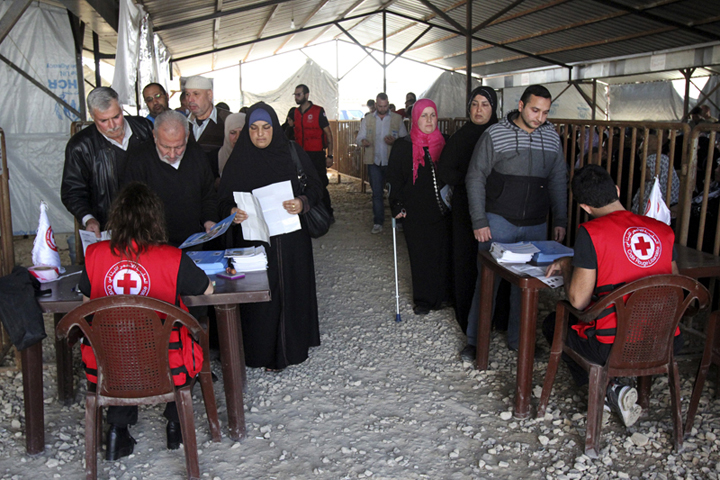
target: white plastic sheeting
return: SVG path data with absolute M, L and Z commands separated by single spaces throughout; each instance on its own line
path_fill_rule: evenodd
M 466 84 L 466 75 L 450 72 L 443 72 L 428 89 L 416 98 L 427 98 L 433 100 L 436 104 L 438 108 L 438 118 L 445 118 L 467 117 Z M 473 89 L 481 85 L 478 80 L 472 79 L 472 86 Z
M 587 120 L 592 119 L 592 108 L 574 86 L 568 88 L 568 83 L 552 83 L 543 85 L 549 90 L 553 98 L 549 118 L 556 118 Z M 502 95 L 502 107 L 504 114 L 517 109 L 519 101 L 527 86 L 522 87 L 504 88 Z M 604 111 L 607 107 L 607 100 L 604 85 L 598 84 L 596 96 L 596 120 L 606 120 Z M 588 98 L 592 98 L 592 85 L 588 84 L 578 85 Z
M 60 186 L 64 160 L 64 148 L 69 139 L 70 123 L 79 119 L 62 107 L 45 93 L 5 64 L 0 62 L 0 90 L 6 92 L 0 112 L 0 126 L 6 134 L 11 203 L 14 235 L 35 234 L 38 224 L 38 208 L 43 199 L 48 205 L 48 215 L 55 232 L 70 232 L 74 229 L 72 218 L 60 201 Z M 39 3 L 32 3 L 0 46 L 1 53 L 72 106 L 78 109 L 78 88 L 73 39 L 66 10 Z M 5 1 L 0 6 L 0 15 L 4 13 L 11 2 Z
M 676 91 L 671 82 L 655 82 L 615 85 L 610 85 L 609 92 L 610 119 L 614 121 L 679 121 L 683 115 L 683 99 Z
M 258 94 L 243 91 L 243 103 L 248 106 L 262 101 L 272 106 L 275 110 L 281 123 L 283 123 L 290 108 L 296 106 L 293 95 L 296 86 L 300 84 L 306 84 L 310 92 L 309 100 L 315 104 L 323 107 L 329 120 L 337 120 L 338 104 L 338 83 L 336 79 L 317 65 L 309 58 L 304 65 L 287 79 L 275 90 Z
M 137 106 L 136 98 L 141 98 L 143 87 L 149 83 L 155 82 L 163 85 L 167 91 L 169 84 L 169 61 L 170 57 L 165 46 L 158 36 L 153 33 L 152 21 L 141 5 L 135 5 L 132 0 L 120 0 L 118 36 L 114 75 L 111 87 L 118 93 L 121 105 Z M 140 104 L 143 115 L 148 113 L 145 103 L 141 99 Z M 135 90 L 137 84 L 137 97 Z

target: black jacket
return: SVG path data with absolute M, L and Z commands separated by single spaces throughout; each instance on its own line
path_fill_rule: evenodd
M 61 189 L 61 200 L 71 214 L 80 222 L 88 214 L 93 215 L 104 229 L 111 203 L 119 189 L 118 184 L 120 174 L 123 170 L 126 157 L 126 152 L 110 143 L 97 129 L 94 124 L 73 135 L 66 147 L 64 168 Z M 128 149 L 152 138 L 152 124 L 147 118 L 124 116 L 134 134 L 130 137 Z

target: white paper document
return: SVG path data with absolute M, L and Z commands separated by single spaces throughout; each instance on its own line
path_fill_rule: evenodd
M 504 267 L 513 272 L 519 274 L 537 278 L 552 288 L 556 288 L 562 286 L 564 282 L 562 275 L 558 275 L 550 277 L 545 277 L 546 267 L 542 267 L 525 264 L 505 264 Z
M 91 231 L 83 230 L 79 230 L 78 232 L 82 242 L 83 248 L 83 255 L 85 255 L 87 247 L 92 244 L 102 241 L 106 240 L 110 240 L 111 236 L 109 231 L 102 231 L 100 238 L 96 237 L 95 233 Z
M 251 194 L 244 192 L 234 192 L 234 198 L 238 208 L 248 213 L 249 218 L 242 222 L 243 236 L 246 240 L 259 240 L 269 243 L 269 237 L 299 230 L 301 226 L 299 216 L 290 214 L 283 207 L 282 202 L 294 199 L 291 182 L 285 181 L 254 189 Z M 265 224 L 265 230 L 261 227 Z

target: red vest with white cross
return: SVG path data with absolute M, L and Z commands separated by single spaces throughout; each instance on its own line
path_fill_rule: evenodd
M 674 238 L 674 232 L 668 225 L 651 218 L 634 214 L 624 210 L 611 213 L 582 224 L 589 234 L 597 256 L 597 277 L 593 298 L 594 302 L 625 284 L 648 276 L 672 273 L 672 257 Z M 617 319 L 614 306 L 610 306 L 594 321 L 588 324 L 580 323 L 572 326 L 581 338 L 595 338 L 599 343 L 612 344 L 615 338 Z
M 89 245 L 86 254 L 85 266 L 91 285 L 91 300 L 113 295 L 141 295 L 161 300 L 177 306 L 187 312 L 187 308 L 177 294 L 177 278 L 183 251 L 168 245 L 151 246 L 140 255 L 140 263 L 112 254 L 109 240 Z M 169 363 L 175 385 L 183 385 L 201 370 L 203 355 L 200 345 L 192 339 L 185 326 L 175 326 L 170 335 Z M 83 342 L 81 349 L 87 377 L 90 382 L 97 383 L 97 363 L 91 347 Z

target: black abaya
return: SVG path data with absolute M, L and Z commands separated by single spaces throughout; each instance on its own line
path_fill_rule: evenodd
M 268 259 L 268 275 L 272 301 L 241 305 L 240 309 L 246 364 L 251 367 L 265 367 L 271 369 L 282 369 L 289 365 L 300 363 L 307 359 L 309 348 L 320 344 L 314 265 L 311 238 L 304 229 L 271 237 L 271 244 L 243 241 L 241 226 L 232 229 L 232 246 L 265 245 Z M 236 205 L 232 194 L 236 191 L 249 192 L 256 188 L 290 179 L 295 197 L 300 197 L 300 188 L 295 167 L 289 149 L 293 147 L 298 154 L 307 179 L 303 202 L 305 211 L 319 202 L 322 195 L 322 186 L 313 166 L 305 152 L 294 143 L 290 144 L 283 132 L 274 111 L 263 103 L 252 106 L 247 115 L 248 121 L 224 169 L 219 190 L 221 215 L 224 219 Z M 253 111 L 259 108 L 266 110 L 272 116 L 273 136 L 270 145 L 260 150 L 251 143 L 248 130 Z
M 405 209 L 406 215 L 403 221 L 405 236 L 410 260 L 413 290 L 413 299 L 416 307 L 424 307 L 430 309 L 438 309 L 451 299 L 449 243 L 449 217 L 441 214 L 435 194 L 431 162 L 427 161 L 418 167 L 417 178 L 413 184 L 412 144 L 409 135 L 395 142 L 391 151 L 388 166 L 387 179 L 391 186 L 390 193 L 390 203 L 393 217 Z
M 494 112 L 489 121 L 482 125 L 477 125 L 469 121 L 451 136 L 444 148 L 438 163 L 438 174 L 441 181 L 453 187 L 451 222 L 451 257 L 454 304 L 456 319 L 464 332 L 467 328 L 468 318 L 476 285 L 478 273 L 477 266 L 478 244 L 474 236 L 470 214 L 468 197 L 465 182 L 465 178 L 475 146 L 484 131 L 499 120 Z M 478 95 L 488 96 L 482 89 L 475 89 L 471 95 L 471 100 Z M 496 102 L 496 97 L 489 100 L 493 106 Z

